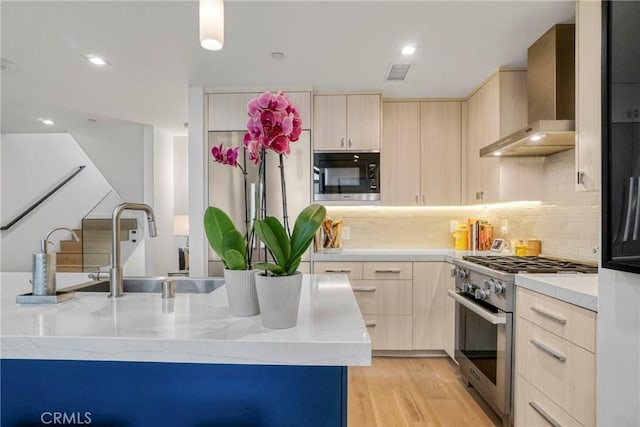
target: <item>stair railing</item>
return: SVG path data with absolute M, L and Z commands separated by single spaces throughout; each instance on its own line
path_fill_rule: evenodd
M 5 225 L 0 228 L 2 231 L 10 229 L 14 225 L 35 209 L 41 204 L 55 193 L 70 181 L 77 175 L 87 166 L 81 165 L 52 189 L 34 203 L 11 221 Z

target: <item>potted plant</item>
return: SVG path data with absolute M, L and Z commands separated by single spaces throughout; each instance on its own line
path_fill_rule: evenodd
M 247 109 L 249 117 L 243 142 L 245 152 L 258 168 L 258 188 L 262 190 L 256 202 L 255 217 L 251 228 L 247 211 L 247 198 L 245 194 L 245 216 L 246 231 L 244 236 L 236 229 L 231 220 L 221 209 L 210 207 L 205 213 L 205 228 L 210 245 L 222 260 L 225 266 L 225 278 L 231 313 L 240 313 L 233 308 L 235 299 L 246 301 L 256 295 L 264 326 L 275 328 L 284 328 L 296 325 L 302 277 L 297 271 L 302 255 L 312 242 L 313 236 L 320 226 L 326 214 L 325 208 L 319 205 L 312 205 L 303 210 L 298 217 L 292 234 L 290 230 L 287 209 L 286 188 L 284 168 L 284 159 L 291 152 L 290 143 L 298 140 L 302 130 L 302 120 L 297 109 L 284 94 L 266 92 L 248 102 Z M 283 223 L 273 217 L 268 217 L 266 211 L 265 158 L 270 150 L 279 157 L 280 180 L 282 196 Z M 245 193 L 247 188 L 247 171 L 238 164 L 238 148 L 226 148 L 221 145 L 212 149 L 213 161 L 242 169 L 245 182 Z M 265 244 L 266 250 L 274 261 L 257 264 L 254 268 L 264 270 L 264 274 L 252 273 L 252 252 L 256 234 Z M 239 315 L 256 314 L 246 310 Z M 278 282 L 273 284 L 257 285 L 267 282 Z M 246 277 L 251 275 L 253 282 Z M 236 280 L 242 284 L 235 285 Z M 291 281 L 295 284 L 287 285 Z
M 255 284 L 255 270 L 251 268 L 249 253 L 252 249 L 247 247 L 248 240 L 236 228 L 226 213 L 217 207 L 209 207 L 204 213 L 205 231 L 211 247 L 221 259 L 225 267 L 224 273 L 229 309 L 232 314 L 238 316 L 250 316 L 260 313 Z
M 294 326 L 297 322 L 302 280 L 302 275 L 297 269 L 300 264 L 302 255 L 310 245 L 316 232 L 320 227 L 326 215 L 326 210 L 323 206 L 314 204 L 307 207 L 299 214 L 295 222 L 293 232 L 290 236 L 278 219 L 274 217 L 268 217 L 263 220 L 257 220 L 254 226 L 256 234 L 269 250 L 274 259 L 274 263 L 259 263 L 254 267 L 265 272 L 256 274 L 256 287 L 261 308 L 263 325 L 270 328 L 288 328 Z

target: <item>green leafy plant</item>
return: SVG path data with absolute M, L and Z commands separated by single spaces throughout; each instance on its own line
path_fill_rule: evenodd
M 205 212 L 204 219 L 204 225 L 207 238 L 211 247 L 221 258 L 226 268 L 233 270 L 247 270 L 247 242 L 245 237 L 238 231 L 229 217 L 225 212 L 218 208 L 214 207 L 208 207 Z
M 274 217 L 267 217 L 263 220 L 256 221 L 254 227 L 256 233 L 259 238 L 267 247 L 273 256 L 275 263 L 264 263 L 256 264 L 255 268 L 265 270 L 272 275 L 281 276 L 287 276 L 295 274 L 297 269 L 300 264 L 302 256 L 312 242 L 314 235 L 320 227 L 326 216 L 326 207 L 314 204 L 305 208 L 296 219 L 293 231 L 290 237 L 279 220 Z

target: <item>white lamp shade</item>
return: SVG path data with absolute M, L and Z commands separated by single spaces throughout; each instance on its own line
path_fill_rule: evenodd
M 173 234 L 177 236 L 189 236 L 189 215 L 174 215 L 173 220 Z
M 224 41 L 224 4 L 223 0 L 200 0 L 199 5 L 199 18 L 200 40 L 201 46 L 206 49 L 216 51 L 222 49 Z

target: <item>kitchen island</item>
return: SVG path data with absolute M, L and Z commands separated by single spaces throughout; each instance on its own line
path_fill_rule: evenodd
M 185 426 L 230 425 L 346 425 L 346 396 L 347 366 L 368 366 L 371 361 L 371 344 L 361 315 L 346 276 L 309 275 L 304 277 L 298 324 L 292 329 L 272 330 L 261 327 L 259 315 L 245 318 L 233 317 L 228 313 L 224 286 L 209 294 L 177 294 L 173 301 L 164 300 L 157 294 L 130 293 L 119 299 L 108 299 L 105 293 L 77 293 L 74 300 L 56 305 L 17 305 L 15 296 L 30 291 L 30 273 L 1 273 L 2 316 L 1 336 L 2 425 L 39 425 L 57 412 L 74 418 L 77 425 L 89 416 L 91 424 L 119 426 L 178 425 Z M 58 288 L 86 280 L 83 275 L 58 274 Z

